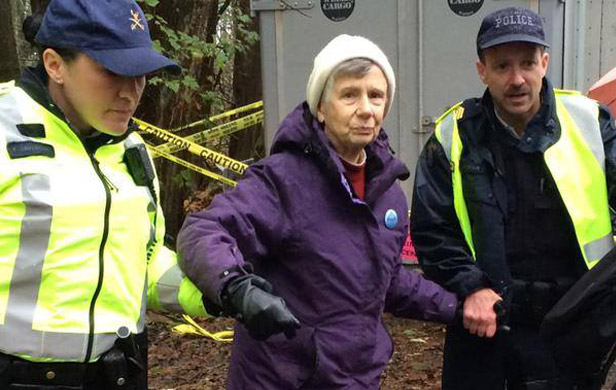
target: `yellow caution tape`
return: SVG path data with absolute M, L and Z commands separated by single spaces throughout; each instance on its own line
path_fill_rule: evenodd
M 235 187 L 238 183 L 228 178 L 210 171 L 184 160 L 177 157 L 161 151 L 157 151 L 152 145 L 146 143 L 149 149 L 152 153 L 152 157 L 157 157 L 157 155 L 197 172 L 211 178 L 230 186 Z
M 171 330 L 175 333 L 183 335 L 190 334 L 197 335 L 210 338 L 216 341 L 229 343 L 233 341 L 234 331 L 224 331 L 213 333 L 206 330 L 196 323 L 191 317 L 187 315 L 182 315 L 187 324 L 182 324 L 174 326 Z
M 173 144 L 181 147 L 213 164 L 221 166 L 239 174 L 242 175 L 249 166 L 241 162 L 230 158 L 220 153 L 216 152 L 180 137 L 166 130 L 159 128 L 135 118 L 132 118 L 141 131 Z
M 182 138 L 184 140 L 198 144 L 202 144 L 208 140 L 228 135 L 252 126 L 263 121 L 263 111 L 260 111 L 238 119 L 192 135 Z M 156 146 L 156 150 L 171 153 L 175 153 L 181 150 L 186 149 L 185 145 L 173 142 L 169 142 Z
M 259 101 L 254 103 L 231 110 L 224 113 L 218 114 L 208 118 L 171 130 L 172 131 L 178 131 L 210 123 L 218 120 L 227 118 L 234 115 L 255 109 L 263 107 L 263 101 Z
M 259 111 L 235 120 L 215 127 L 193 135 L 190 137 L 195 137 L 197 143 L 200 143 L 210 139 L 222 137 L 255 125 L 259 123 L 263 122 L 263 111 Z

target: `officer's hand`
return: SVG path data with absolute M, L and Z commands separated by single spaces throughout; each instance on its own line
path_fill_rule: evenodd
M 494 304 L 503 299 L 490 288 L 484 288 L 473 293 L 467 296 L 464 302 L 463 309 L 463 325 L 472 334 L 482 337 L 493 337 L 497 329 L 497 316 L 494 310 Z
M 223 302 L 231 307 L 231 312 L 235 314 L 237 319 L 245 326 L 252 337 L 258 340 L 264 340 L 275 334 L 283 332 L 289 338 L 295 337 L 295 330 L 300 327 L 299 321 L 288 309 L 283 299 L 272 294 L 273 288 L 265 279 L 253 274 L 249 274 L 236 277 L 228 282 L 225 289 Z

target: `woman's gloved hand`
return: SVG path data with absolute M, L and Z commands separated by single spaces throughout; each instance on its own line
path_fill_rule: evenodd
M 252 337 L 258 340 L 264 340 L 275 334 L 283 332 L 287 338 L 295 337 L 295 332 L 300 326 L 299 320 L 290 312 L 282 298 L 273 294 L 273 286 L 264 279 L 254 274 L 246 274 L 234 278 L 226 283 L 222 296 L 222 300 L 226 312 L 234 316 L 245 326 Z

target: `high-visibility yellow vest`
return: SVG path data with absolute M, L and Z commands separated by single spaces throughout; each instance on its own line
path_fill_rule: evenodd
M 0 352 L 33 361 L 64 361 L 93 362 L 113 346 L 118 328 L 126 325 L 134 334 L 144 331 L 146 307 L 182 311 L 192 315 L 205 315 L 200 292 L 178 269 L 175 253 L 163 247 L 164 219 L 161 210 L 147 186 L 136 185 L 123 160 L 125 149 L 144 142 L 135 132 L 121 141 L 100 146 L 92 155 L 65 121 L 54 115 L 12 83 L 0 84 L 0 224 Z M 156 178 L 152 184 L 158 194 L 158 183 Z
M 597 103 L 573 91 L 555 90 L 556 100 L 556 113 L 560 124 L 561 138 L 544 152 L 544 160 L 554 180 L 572 221 L 579 246 L 588 269 L 592 268 L 614 245 L 609 208 L 605 169 L 605 156 L 598 118 L 599 112 Z M 460 158 L 463 147 L 459 134 L 457 122 L 463 115 L 462 103 L 458 103 L 437 120 L 435 131 L 436 138 L 440 142 L 451 165 L 454 203 L 454 207 L 466 241 L 475 259 L 476 255 L 473 242 L 472 229 L 464 197 L 462 183 L 463 178 L 460 169 Z

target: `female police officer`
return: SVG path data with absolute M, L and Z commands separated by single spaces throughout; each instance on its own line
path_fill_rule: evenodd
M 34 40 L 42 47 L 42 61 L 38 67 L 25 69 L 18 81 L 0 85 L 0 276 L 0 389 L 78 389 L 147 388 L 145 368 L 145 307 L 181 310 L 194 315 L 205 315 L 199 292 L 183 276 L 177 267 L 174 253 L 163 246 L 164 218 L 157 204 L 158 185 L 151 162 L 140 136 L 127 130 L 145 85 L 145 75 L 162 69 L 179 71 L 178 66 L 154 50 L 143 12 L 133 0 L 51 0 Z M 36 22 L 33 17 L 23 27 L 32 37 Z

